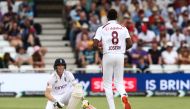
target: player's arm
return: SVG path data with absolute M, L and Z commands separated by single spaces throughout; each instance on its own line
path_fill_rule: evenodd
M 102 46 L 102 42 L 96 39 L 92 40 L 94 41 L 94 49 L 98 51 L 102 51 L 103 50 Z
M 132 42 L 131 38 L 126 38 L 126 48 L 127 50 L 131 48 L 133 43 Z
M 67 78 L 72 85 L 74 86 L 78 83 L 77 82 L 73 74 L 74 73 L 72 73 L 68 71 L 67 74 Z
M 125 35 L 126 39 L 126 50 L 130 49 L 131 48 L 133 43 L 132 42 L 131 38 L 128 31 L 126 27 L 125 28 L 126 37 Z
M 99 44 L 102 36 L 101 31 L 101 29 L 103 28 L 99 27 L 96 32 L 94 38 L 93 37 L 94 47 L 95 49 L 99 49 L 99 45 L 101 44 Z
M 45 91 L 45 97 L 49 100 L 53 102 L 56 102 L 56 99 L 51 95 L 52 87 L 49 83 L 48 84 Z
M 57 108 L 55 109 L 60 108 L 61 108 L 65 106 L 64 104 L 54 98 L 51 93 L 52 89 L 52 85 L 48 82 L 45 92 L 45 96 L 48 100 L 53 102 L 53 106 Z
M 94 48 L 97 49 L 98 47 L 99 40 L 95 39 L 93 39 L 94 44 Z

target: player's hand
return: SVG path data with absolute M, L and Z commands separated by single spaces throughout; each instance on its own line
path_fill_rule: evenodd
M 62 103 L 58 101 L 56 101 L 53 105 L 55 106 L 53 107 L 59 108 L 63 108 L 65 105 Z

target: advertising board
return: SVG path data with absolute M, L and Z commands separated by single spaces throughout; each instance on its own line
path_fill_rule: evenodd
M 124 77 L 124 83 L 126 91 L 131 95 L 156 96 L 164 96 L 168 95 L 169 96 L 185 96 L 190 95 L 190 74 L 182 74 L 177 73 L 173 74 L 125 74 Z M 21 73 L 1 73 L 0 76 L 0 96 L 20 96 L 27 95 L 31 96 L 38 95 L 43 95 L 44 91 L 46 87 L 47 81 L 49 79 L 50 75 L 49 73 L 25 73 L 27 74 Z M 94 96 L 105 95 L 104 92 L 102 77 L 102 73 L 97 73 L 99 74 L 74 74 L 74 75 L 78 82 L 82 84 L 85 91 L 87 96 L 88 95 Z M 118 94 L 115 87 L 114 86 L 114 81 L 113 84 L 113 90 L 116 96 Z

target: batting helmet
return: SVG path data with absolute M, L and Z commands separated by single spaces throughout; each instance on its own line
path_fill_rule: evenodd
M 58 69 L 56 68 L 58 64 L 59 65 L 63 65 L 65 68 L 66 70 L 66 63 L 64 59 L 62 58 L 57 58 L 54 63 L 54 70 Z

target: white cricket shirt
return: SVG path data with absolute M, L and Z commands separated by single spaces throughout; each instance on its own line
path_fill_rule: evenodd
M 130 36 L 126 27 L 119 24 L 118 23 L 116 20 L 110 20 L 112 21 L 108 21 L 108 23 L 98 28 L 95 34 L 94 39 L 96 39 L 100 41 L 102 41 L 103 50 L 103 54 L 108 53 L 125 53 L 126 49 L 126 38 L 130 38 Z
M 51 74 L 49 81 L 48 79 L 47 87 L 52 89 L 52 90 L 51 94 L 55 96 L 57 95 L 61 95 L 65 93 L 67 91 L 71 90 L 73 88 L 73 84 L 76 82 L 74 77 L 72 73 L 68 71 L 64 71 L 64 72 L 61 78 L 60 78 L 56 72 L 54 71 L 52 75 Z

